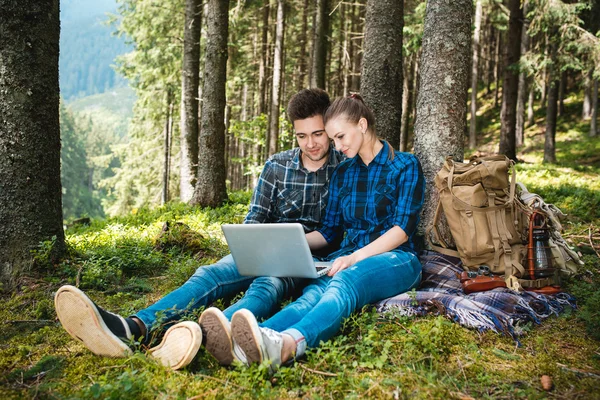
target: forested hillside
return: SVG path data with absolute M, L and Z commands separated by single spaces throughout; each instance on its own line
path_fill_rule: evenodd
M 107 13 L 116 13 L 117 4 L 115 0 L 105 0 L 92 2 L 73 0 L 61 0 L 60 73 L 60 80 L 61 96 L 68 102 L 73 99 L 105 92 L 113 88 L 125 86 L 127 81 L 114 70 L 115 57 L 125 53 L 130 50 L 131 46 L 126 44 L 124 37 L 116 37 L 110 33 L 115 30 L 107 24 L 108 17 Z

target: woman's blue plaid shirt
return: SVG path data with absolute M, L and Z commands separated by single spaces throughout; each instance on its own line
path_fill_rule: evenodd
M 425 181 L 418 158 L 409 153 L 395 152 L 392 160 L 389 156 L 390 148 L 387 142 L 383 141 L 383 148 L 367 167 L 358 156 L 348 159 L 341 163 L 335 171 L 329 185 L 329 198 L 324 219 L 319 231 L 329 243 L 333 242 L 341 226 L 345 234 L 340 250 L 327 257 L 333 259 L 353 252 L 369 244 L 381 236 L 395 225 L 403 229 L 409 240 L 397 248 L 415 253 L 412 238 L 416 230 L 424 199 Z

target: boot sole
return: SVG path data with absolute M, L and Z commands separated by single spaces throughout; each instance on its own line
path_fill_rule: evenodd
M 233 315 L 231 325 L 232 334 L 234 339 L 246 355 L 248 363 L 261 363 L 265 358 L 262 352 L 262 335 L 253 315 L 250 311 L 243 309 L 238 311 Z
M 55 295 L 55 307 L 57 315 L 64 329 L 75 339 L 81 342 L 91 351 L 97 355 L 116 358 L 126 357 L 132 354 L 132 351 L 127 344 L 111 332 L 104 322 L 100 315 L 98 310 L 91 300 L 80 290 L 73 286 L 68 285 L 60 288 Z
M 199 320 L 199 323 L 202 329 L 206 340 L 205 345 L 206 350 L 222 365 L 231 365 L 234 359 L 233 355 L 232 340 L 229 325 L 229 321 L 224 317 L 220 311 L 211 307 L 202 313 Z
M 148 350 L 149 355 L 161 364 L 174 370 L 180 369 L 190 364 L 198 352 L 202 342 L 202 331 L 197 323 L 190 321 L 184 321 L 173 326 L 167 330 L 160 344 Z

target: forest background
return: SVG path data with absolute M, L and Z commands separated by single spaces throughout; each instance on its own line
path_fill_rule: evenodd
M 91 7 L 75 0 L 63 0 L 60 69 L 60 84 L 64 107 L 61 111 L 63 208 L 66 221 L 86 216 L 97 217 L 123 214 L 147 205 L 158 205 L 170 200 L 190 200 L 180 182 L 183 120 L 181 116 L 184 0 L 174 1 L 158 6 L 151 1 L 98 1 Z M 275 3 L 270 6 L 261 1 L 231 2 L 227 63 L 226 156 L 228 190 L 251 189 L 266 157 L 275 149 L 282 150 L 295 146 L 291 127 L 285 116 L 285 103 L 294 92 L 322 80 L 321 85 L 334 97 L 360 91 L 365 19 L 365 2 L 331 2 L 325 14 L 316 12 L 325 2 L 286 1 L 282 62 L 276 111 L 278 121 L 270 120 L 273 83 L 273 62 L 277 20 Z M 557 115 L 564 114 L 565 100 L 577 93 L 582 100 L 581 119 L 589 122 L 590 135 L 595 132 L 594 67 L 597 63 L 593 39 L 599 18 L 596 3 L 542 2 L 523 8 L 521 60 L 504 60 L 509 34 L 509 10 L 500 1 L 475 1 L 474 33 L 478 38 L 473 46 L 472 69 L 468 77 L 471 88 L 467 129 L 468 149 L 497 152 L 500 148 L 481 148 L 482 144 L 498 138 L 486 138 L 487 121 L 477 122 L 473 115 L 482 116 L 486 111 L 473 95 L 493 95 L 493 108 L 499 113 L 502 106 L 502 88 L 504 73 L 519 69 L 517 122 L 515 126 L 517 144 L 506 154 L 515 159 L 515 150 L 527 147 L 523 131 L 533 125 L 535 112 L 546 114 L 548 88 L 556 86 Z M 403 48 L 403 107 L 396 145 L 404 150 L 412 150 L 412 127 L 415 115 L 425 2 L 407 0 L 404 5 Z M 552 43 L 550 30 L 567 26 L 576 27 L 580 32 L 563 30 L 560 43 Z M 200 62 L 198 90 L 202 92 L 203 66 Z M 200 34 L 200 54 L 204 54 L 206 35 Z M 321 66 L 313 55 L 315 51 L 324 52 Z M 276 147 L 267 143 L 271 137 L 278 143 Z
M 4 344 L 0 346 L 1 394 L 5 397 L 137 398 L 206 396 L 335 397 L 542 397 L 597 398 L 600 285 L 598 249 L 600 217 L 600 144 L 597 129 L 600 9 L 597 1 L 372 1 L 207 1 L 106 0 L 90 3 L 61 1 L 60 115 L 62 216 L 67 238 L 33 235 L 33 245 L 25 242 L 27 267 L 10 293 L 0 299 Z M 519 179 L 568 213 L 565 236 L 582 254 L 587 265 L 567 287 L 577 297 L 581 308 L 537 329 L 528 323 L 520 348 L 508 337 L 465 330 L 441 317 L 413 319 L 397 316 L 380 317 L 370 311 L 353 316 L 344 326 L 343 334 L 312 353 L 304 361 L 268 380 L 264 366 L 244 370 L 220 368 L 203 352 L 186 372 L 173 375 L 140 354 L 126 360 L 99 360 L 68 337 L 56 322 L 51 297 L 59 284 L 72 283 L 91 292 L 101 305 L 125 315 L 151 302 L 186 280 L 199 263 L 211 262 L 226 252 L 218 227 L 222 222 L 240 222 L 247 208 L 249 192 L 267 156 L 294 145 L 291 127 L 285 116 L 285 103 L 295 91 L 308 86 L 324 87 L 333 97 L 359 91 L 378 112 L 393 102 L 397 108 L 384 111 L 377 131 L 401 149 L 418 153 L 430 182 L 440 160 L 449 153 L 458 158 L 499 152 L 517 160 Z M 222 104 L 224 166 L 211 165 L 212 153 L 198 153 L 214 128 L 214 104 Z M 19 221 L 31 227 L 36 216 L 17 219 L 0 202 L 0 218 L 10 235 Z M 218 175 L 214 199 L 197 192 L 205 172 Z M 373 67 L 380 65 L 397 74 L 373 92 Z M 555 392 L 545 393 L 538 381 L 542 374 L 553 377 Z M 229 22 L 221 43 L 212 36 L 224 25 L 216 22 L 219 13 Z M 226 79 L 215 72 L 225 53 Z M 224 92 L 216 95 L 211 84 L 223 80 Z M 396 44 L 389 61 L 376 59 Z M 161 232 L 166 222 L 178 222 L 171 231 Z M 396 22 L 388 26 L 376 25 L 386 17 Z M 1 246 L 0 260 L 11 252 Z M 13 139 L 0 136 L 8 149 Z M 24 205 L 36 195 L 22 196 Z M 375 19 L 369 7 L 379 6 Z M 367 44 L 369 36 L 381 39 Z

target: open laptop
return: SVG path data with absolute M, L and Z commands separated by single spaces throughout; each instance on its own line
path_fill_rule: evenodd
M 222 229 L 239 273 L 245 276 L 264 276 L 287 277 L 317 278 L 327 273 L 331 266 L 332 262 L 318 262 L 314 261 L 308 245 L 302 225 L 298 223 L 273 223 L 269 224 L 223 224 Z

